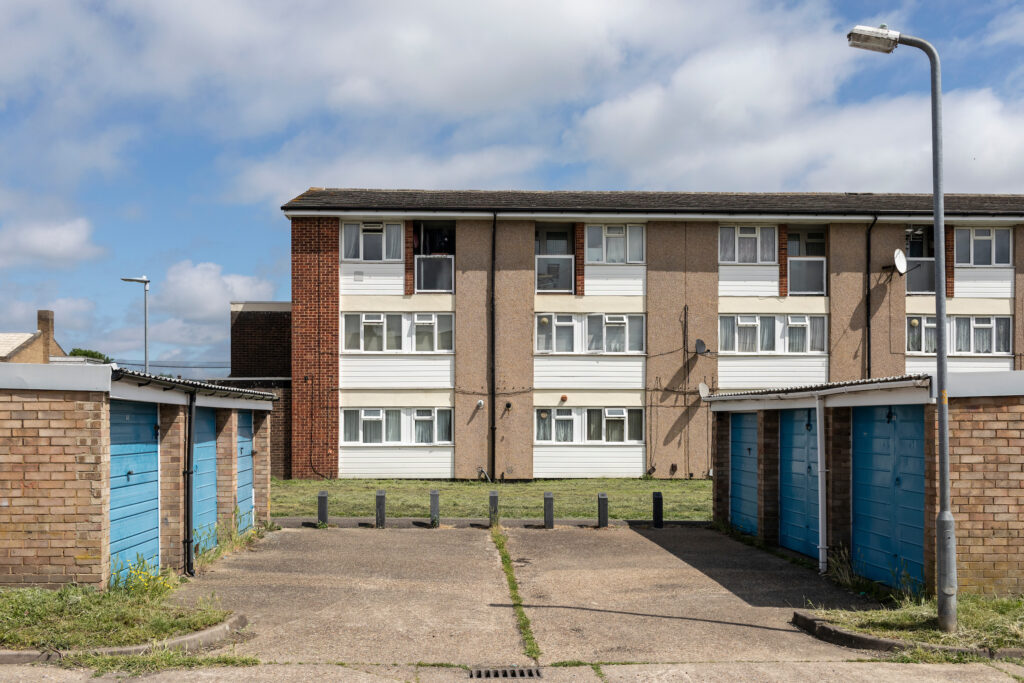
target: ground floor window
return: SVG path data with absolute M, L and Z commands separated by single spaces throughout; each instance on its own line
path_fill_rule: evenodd
M 347 444 L 384 445 L 416 445 L 449 444 L 453 441 L 451 408 L 369 408 L 349 409 L 342 409 L 342 443 Z
M 644 412 L 642 408 L 605 407 L 601 408 L 536 408 L 535 413 L 535 441 L 539 443 L 613 443 L 642 444 L 644 440 Z

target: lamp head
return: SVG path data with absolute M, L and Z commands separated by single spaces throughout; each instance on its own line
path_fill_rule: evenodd
M 854 27 L 847 36 L 850 47 L 885 53 L 891 53 L 897 46 L 900 36 L 899 32 L 890 30 L 884 24 L 878 28 L 859 25 Z
M 143 276 L 134 278 L 130 277 L 122 277 L 121 280 L 127 282 L 134 282 L 138 283 L 149 284 L 150 280 L 144 275 Z

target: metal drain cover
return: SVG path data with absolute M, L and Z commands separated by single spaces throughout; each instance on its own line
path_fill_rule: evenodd
M 538 667 L 527 667 L 511 666 L 509 667 L 475 667 L 470 670 L 469 675 L 470 679 L 541 679 L 541 669 Z

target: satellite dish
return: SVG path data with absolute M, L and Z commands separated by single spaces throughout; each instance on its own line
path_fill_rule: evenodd
M 707 384 L 703 382 L 698 384 L 698 390 L 701 398 L 706 399 L 710 396 L 710 392 L 709 388 Z
M 900 275 L 904 275 L 907 271 L 907 257 L 901 249 L 896 249 L 894 253 L 894 266 L 896 270 Z
M 705 342 L 701 339 L 697 339 L 695 342 L 695 352 L 699 355 L 703 355 L 707 353 L 707 348 Z

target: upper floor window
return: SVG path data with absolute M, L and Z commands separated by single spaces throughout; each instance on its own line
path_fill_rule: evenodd
M 414 223 L 413 236 L 413 246 L 415 277 L 415 288 L 417 292 L 452 292 L 454 287 L 455 226 L 454 221 L 419 221 Z
M 535 348 L 538 353 L 568 353 L 643 354 L 645 346 L 645 320 L 642 314 L 561 314 L 543 313 L 536 315 Z
M 536 288 L 537 292 L 565 292 L 572 293 L 574 289 L 574 245 L 572 225 L 561 225 L 557 226 L 538 226 L 535 231 Z
M 827 351 L 826 316 L 802 315 L 726 315 L 720 316 L 719 353 L 754 354 L 821 354 Z
M 906 249 L 907 259 L 906 290 L 908 294 L 934 294 L 934 278 L 935 274 L 934 255 L 934 231 L 931 225 L 917 225 L 906 227 Z
M 387 445 L 416 445 L 449 444 L 453 442 L 452 429 L 452 408 L 363 408 L 359 409 L 342 409 L 342 442 L 350 444 Z
M 587 263 L 604 264 L 645 263 L 645 256 L 644 225 L 587 225 L 585 237 L 585 257 Z
M 776 231 L 775 226 L 720 226 L 719 231 L 719 262 L 725 264 L 772 264 L 777 262 Z
M 535 441 L 542 443 L 589 443 L 642 444 L 644 440 L 644 411 L 640 408 L 609 407 L 601 408 L 542 408 L 535 409 Z
M 826 291 L 826 233 L 824 227 L 808 227 L 804 228 L 791 228 L 787 234 L 787 252 L 788 294 L 793 295 L 824 295 Z
M 955 265 L 960 266 L 1008 266 L 1012 263 L 1010 228 L 955 228 Z
M 412 353 L 447 352 L 453 351 L 453 315 L 448 313 L 417 313 L 413 314 L 391 313 L 344 313 L 343 318 L 343 351 Z
M 344 223 L 343 227 L 342 240 L 342 259 L 348 261 L 389 262 L 402 261 L 404 257 L 403 252 L 403 226 L 399 223 Z

